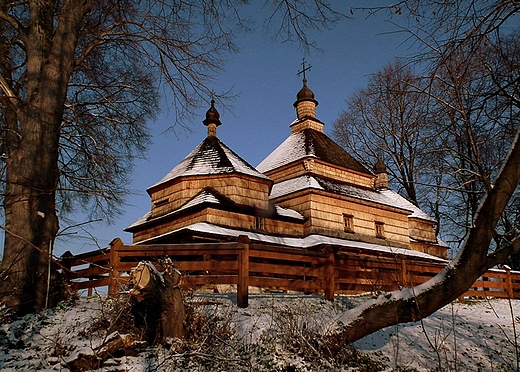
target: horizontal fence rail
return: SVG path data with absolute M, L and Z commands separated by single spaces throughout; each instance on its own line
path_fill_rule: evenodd
M 327 300 L 332 300 L 336 294 L 353 294 L 387 292 L 424 283 L 441 271 L 445 265 L 441 262 L 400 255 L 373 255 L 354 250 L 336 250 L 325 245 L 318 251 L 252 243 L 243 235 L 237 242 L 146 245 L 124 245 L 120 239 L 115 239 L 108 248 L 78 255 L 63 255 L 61 261 L 73 289 L 78 290 L 87 289 L 90 296 L 94 288 L 107 286 L 109 295 L 116 295 L 121 287 L 128 283 L 129 273 L 141 261 L 152 261 L 160 271 L 163 260 L 168 258 L 183 275 L 181 285 L 185 288 L 213 285 L 236 285 L 238 306 L 247 307 L 249 287 L 258 287 L 266 291 L 294 291 L 312 294 L 323 294 Z M 520 272 L 508 270 L 489 270 L 477 280 L 463 296 L 507 298 L 520 298 Z

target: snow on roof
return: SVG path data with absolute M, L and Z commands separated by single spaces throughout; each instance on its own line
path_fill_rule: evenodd
M 257 166 L 257 170 L 264 173 L 304 158 L 311 157 L 339 166 L 367 174 L 372 175 L 372 173 L 350 155 L 336 143 L 323 133 L 313 129 L 306 129 L 292 134 Z
M 283 196 L 299 191 L 311 188 L 313 189 L 324 190 L 322 186 L 318 183 L 315 177 L 308 175 L 304 175 L 302 176 L 290 179 L 274 184 L 269 195 L 270 199 L 274 199 Z
M 124 231 L 128 231 L 128 230 L 140 225 L 148 221 L 151 215 L 151 211 L 150 211 L 146 213 L 141 217 L 130 225 L 124 229 Z
M 412 217 L 430 221 L 436 223 L 436 220 L 427 214 L 418 207 L 399 194 L 394 191 L 390 189 L 384 189 L 377 191 L 386 197 L 394 206 L 412 211 L 412 214 L 408 217 Z
M 259 172 L 229 148 L 216 137 L 209 136 L 193 150 L 175 167 L 164 177 L 160 181 L 149 187 L 149 189 L 179 177 L 184 176 L 213 175 L 222 174 L 239 173 L 263 179 L 270 179 Z
M 168 217 L 179 212 L 205 203 L 208 204 L 223 204 L 222 196 L 218 195 L 210 189 L 204 189 L 177 209 L 160 216 L 154 217 L 156 218 L 151 218 L 151 212 L 147 213 L 129 226 L 125 230 L 131 229 L 138 226 L 151 221 L 159 219 Z M 229 203 L 229 201 L 226 202 Z
M 406 210 L 411 212 L 410 217 L 418 218 L 432 222 L 436 221 L 419 208 L 394 191 L 389 189 L 375 190 L 365 189 L 344 183 L 336 182 L 309 175 L 304 175 L 299 177 L 291 179 L 274 184 L 271 191 L 270 198 L 273 199 L 306 189 L 313 189 L 326 191 L 363 200 L 369 201 Z
M 304 220 L 305 218 L 303 215 L 298 212 L 294 210 L 281 207 L 282 206 L 275 205 L 276 214 L 279 216 L 289 217 L 297 219 Z
M 305 150 L 304 132 L 298 132 L 292 134 L 256 167 L 258 171 L 265 173 L 270 170 L 280 167 L 289 163 L 310 156 L 314 156 L 311 154 L 307 154 Z
M 205 189 L 191 199 L 174 212 L 178 212 L 204 203 L 214 204 L 218 204 L 221 202 L 217 196 L 214 193 L 207 189 Z
M 241 235 L 245 235 L 253 241 L 269 244 L 273 244 L 282 245 L 290 247 L 307 249 L 321 245 L 331 245 L 363 250 L 364 251 L 388 253 L 432 260 L 443 262 L 447 262 L 446 260 L 425 253 L 402 248 L 392 247 L 343 239 L 314 234 L 302 238 L 273 236 L 249 231 L 238 230 L 219 226 L 203 222 L 199 222 L 140 242 L 136 245 L 142 244 L 183 231 L 189 231 L 214 235 L 237 237 Z

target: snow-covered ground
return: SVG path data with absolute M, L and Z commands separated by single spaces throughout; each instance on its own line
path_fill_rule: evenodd
M 452 303 L 421 322 L 405 324 L 381 330 L 357 342 L 354 347 L 360 352 L 347 355 L 355 360 L 350 368 L 338 355 L 338 350 L 326 350 L 320 346 L 320 335 L 332 329 L 343 312 L 363 300 L 359 297 L 337 297 L 335 302 L 327 302 L 320 297 L 276 294 L 251 296 L 247 309 L 237 309 L 232 295 L 205 294 L 190 298 L 190 333 L 193 340 L 189 345 L 173 340 L 166 346 L 133 348 L 127 355 L 119 354 L 107 360 L 99 371 L 349 371 L 357 370 L 418 371 L 516 371 L 518 353 L 514 335 L 520 327 L 520 302 L 503 300 L 476 300 Z M 100 297 L 79 300 L 40 314 L 30 315 L 0 326 L 0 371 L 69 371 L 68 363 L 81 353 L 92 354 L 114 330 L 122 334 L 130 331 L 125 320 L 125 304 Z M 365 354 L 378 363 L 370 363 L 359 353 Z

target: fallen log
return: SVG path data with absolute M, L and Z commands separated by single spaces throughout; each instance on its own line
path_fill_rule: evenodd
M 63 359 L 63 364 L 73 372 L 81 372 L 101 368 L 106 360 L 116 355 L 117 353 L 122 351 L 125 345 L 125 336 L 120 335 L 119 332 L 113 332 L 99 345 L 93 348 L 89 347 L 85 347 L 77 349 L 69 356 Z

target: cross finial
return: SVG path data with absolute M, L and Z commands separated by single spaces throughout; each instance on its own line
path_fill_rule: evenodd
M 303 80 L 306 81 L 306 71 L 308 71 L 313 67 L 310 65 L 306 67 L 306 61 L 304 57 L 302 60 L 302 70 L 297 73 L 298 76 L 303 74 Z

